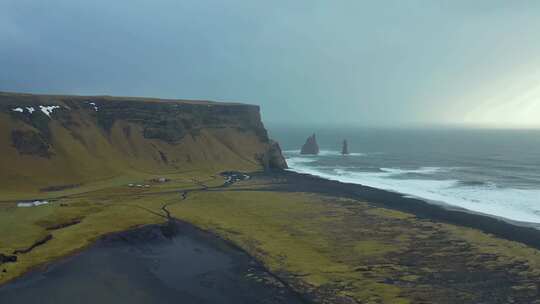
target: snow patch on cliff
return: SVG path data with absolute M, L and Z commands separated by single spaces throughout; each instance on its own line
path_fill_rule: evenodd
M 96 112 L 98 112 L 99 108 L 95 102 L 89 102 L 91 101 L 87 102 L 89 105 L 93 107 Z
M 50 118 L 52 116 L 50 116 L 54 111 L 55 110 L 60 108 L 60 106 L 45 106 L 41 105 L 39 106 L 41 111 Z

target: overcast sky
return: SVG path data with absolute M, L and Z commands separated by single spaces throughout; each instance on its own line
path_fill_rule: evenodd
M 439 1 L 279 0 L 266 1 L 252 0 L 0 0 L 0 90 L 45 93 L 100 94 L 224 100 L 260 104 L 266 123 L 333 123 L 386 126 L 444 124 L 472 124 L 520 127 L 540 126 L 540 1 L 456 0 Z

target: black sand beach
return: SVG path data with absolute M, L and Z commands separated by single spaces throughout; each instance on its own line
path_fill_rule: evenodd
M 501 238 L 522 243 L 540 250 L 540 230 L 535 228 L 512 223 L 504 220 L 463 210 L 458 210 L 447 208 L 445 206 L 427 202 L 420 199 L 407 197 L 402 194 L 360 185 L 328 180 L 315 176 L 287 171 L 276 171 L 271 173 L 265 173 L 261 175 L 253 174 L 254 178 L 260 177 L 269 178 L 273 180 L 268 186 L 269 190 L 289 192 L 308 192 L 366 201 L 378 206 L 411 213 L 420 218 L 467 227 L 474 228 Z
M 147 226 L 133 230 L 106 236 L 84 252 L 51 264 L 45 271 L 35 271 L 0 288 L 0 303 L 24 304 L 29 303 L 116 303 L 120 302 L 139 303 L 235 303 L 306 303 L 302 296 L 295 293 L 263 268 L 243 251 L 211 234 L 202 231 L 186 223 L 171 221 L 169 226 Z M 415 214 L 418 218 L 475 228 L 502 238 L 522 243 L 540 249 L 540 230 L 519 226 L 494 218 L 462 211 L 449 210 L 441 206 L 406 197 L 400 194 L 354 184 L 348 184 L 327 180 L 313 176 L 286 171 L 276 171 L 250 174 L 252 182 L 259 185 L 252 191 L 305 192 L 367 201 L 374 205 Z M 250 191 L 250 188 L 212 187 L 200 191 Z

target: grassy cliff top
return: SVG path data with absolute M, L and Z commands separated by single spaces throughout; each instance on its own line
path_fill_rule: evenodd
M 0 92 L 0 151 L 3 156 L 0 160 L 0 199 L 47 197 L 51 189 L 82 188 L 99 181 L 151 174 L 159 174 L 203 170 L 214 172 L 225 170 L 257 169 L 275 163 L 280 167 L 281 151 L 274 149 L 262 122 L 258 106 L 235 103 L 220 103 L 208 101 L 180 100 L 132 97 L 43 95 Z
M 91 96 L 81 95 L 70 95 L 48 94 L 17 93 L 11 92 L 4 92 L 0 91 L 0 104 L 7 103 L 20 102 L 24 104 L 28 104 L 49 103 L 56 104 L 60 101 L 64 100 L 79 101 L 88 101 L 94 99 L 98 99 L 101 101 L 107 101 L 111 102 L 118 101 L 126 101 L 152 103 L 172 103 L 179 104 L 202 105 L 236 106 L 259 107 L 255 105 L 236 102 L 219 102 L 207 100 L 172 99 L 163 98 L 143 97 L 116 96 L 102 95 L 95 95 Z

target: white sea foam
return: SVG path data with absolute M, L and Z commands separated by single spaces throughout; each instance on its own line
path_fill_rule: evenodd
M 320 150 L 318 155 L 308 155 L 311 156 L 343 156 L 341 152 L 342 151 L 328 150 Z M 301 154 L 300 155 L 301 150 L 284 150 L 286 151 L 282 151 L 287 155 L 296 155 L 300 156 Z M 345 156 L 363 156 L 366 154 L 362 153 L 354 152 L 347 155 Z M 307 155 L 302 155 L 302 157 L 306 156 Z
M 450 168 L 432 167 L 420 167 L 422 168 L 415 169 L 411 169 L 391 168 L 381 168 L 381 171 L 389 173 L 392 175 L 398 175 L 411 173 L 416 174 L 433 174 L 438 173 L 442 171 L 448 170 Z
M 321 150 L 319 154 L 321 156 L 343 156 L 341 152 L 342 151 L 328 150 Z M 359 153 L 353 152 L 344 156 L 362 156 L 364 155 L 363 153 Z
M 295 157 L 291 157 L 293 158 L 289 158 L 286 160 L 289 167 L 298 167 L 302 164 L 315 162 L 317 160 L 314 158 L 309 158 Z
M 396 168 L 382 168 L 380 172 L 361 172 L 351 171 L 346 168 L 325 169 L 311 165 L 311 159 L 304 160 L 300 157 L 288 159 L 292 171 L 314 175 L 333 180 L 349 183 L 353 183 L 401 193 L 435 202 L 441 202 L 453 206 L 481 213 L 523 222 L 540 223 L 540 190 L 530 189 L 501 188 L 492 183 L 487 183 L 475 185 L 464 185 L 458 180 L 445 180 L 409 179 L 395 178 L 396 176 L 408 173 L 424 174 L 428 176 L 452 168 L 425 167 L 412 170 L 407 170 Z

